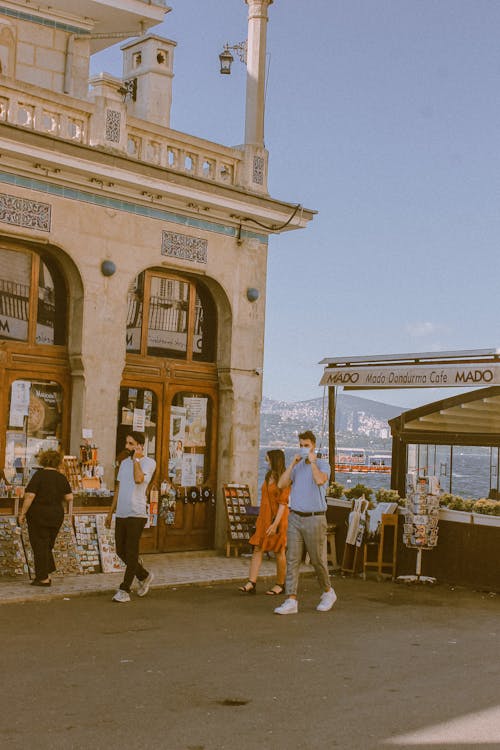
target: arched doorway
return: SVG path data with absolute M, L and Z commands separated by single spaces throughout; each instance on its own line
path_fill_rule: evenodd
M 68 327 L 68 287 L 60 265 L 48 251 L 41 252 L 6 242 L 0 242 L 0 463 L 8 480 L 14 483 L 25 483 L 40 451 L 49 448 L 68 448 L 69 438 L 71 381 L 67 347 Z
M 216 357 L 217 351 L 217 319 L 215 302 L 202 280 L 177 275 L 163 270 L 152 269 L 141 272 L 129 289 L 126 340 L 127 354 L 118 407 L 117 456 L 122 451 L 128 429 L 139 429 L 146 433 L 146 452 L 157 461 L 157 471 L 150 489 L 159 489 L 159 502 L 157 513 L 151 513 L 150 523 L 142 538 L 142 551 L 169 551 L 203 549 L 213 546 L 214 509 L 209 493 L 200 493 L 200 488 L 215 490 L 218 398 Z M 166 482 L 173 484 L 177 494 L 176 502 L 169 507 L 163 489 Z

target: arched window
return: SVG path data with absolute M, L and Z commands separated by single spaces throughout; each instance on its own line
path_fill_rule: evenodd
M 46 345 L 65 345 L 67 332 L 67 290 L 62 274 L 52 259 L 29 251 L 16 251 L 0 247 L 0 339 Z
M 11 246 L 0 245 L 0 348 L 4 357 L 0 361 L 0 381 L 3 386 L 0 390 L 0 463 L 8 480 L 20 484 L 26 483 L 39 451 L 67 445 L 69 433 L 70 396 L 69 364 L 64 348 L 67 342 L 67 325 L 68 289 L 62 273 L 56 261 L 47 253 L 38 254 L 26 248 L 15 249 Z
M 147 356 L 207 362 L 215 362 L 216 352 L 216 314 L 215 305 L 210 294 L 201 282 L 153 271 L 145 271 L 137 277 L 129 290 L 128 301 L 126 343 L 128 352 Z

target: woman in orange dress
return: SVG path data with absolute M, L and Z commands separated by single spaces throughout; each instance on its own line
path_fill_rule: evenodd
M 283 450 L 269 450 L 266 455 L 266 461 L 269 466 L 262 488 L 261 502 L 255 532 L 248 542 L 254 547 L 250 565 L 249 580 L 239 590 L 246 594 L 255 594 L 258 574 L 261 566 L 263 553 L 270 551 L 275 552 L 277 571 L 277 583 L 265 594 L 272 595 L 280 595 L 284 589 L 286 566 L 286 542 L 287 536 L 289 488 L 278 489 L 278 480 L 285 470 L 285 456 Z

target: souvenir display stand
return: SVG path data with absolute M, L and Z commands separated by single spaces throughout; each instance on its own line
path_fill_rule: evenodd
M 65 455 L 63 458 L 63 469 L 70 485 L 73 493 L 81 492 L 83 488 L 82 483 L 82 479 L 80 467 L 76 456 Z
M 407 513 L 404 526 L 403 541 L 408 548 L 417 549 L 416 570 L 414 575 L 399 576 L 397 581 L 412 583 L 436 583 L 436 578 L 421 575 L 422 561 L 422 551 L 430 550 L 437 546 L 438 536 L 439 496 L 439 484 L 436 477 L 419 475 L 412 473 L 407 475 Z
M 248 485 L 240 484 L 230 483 L 223 485 L 223 491 L 226 509 L 227 519 L 227 530 L 226 553 L 227 558 L 231 555 L 231 548 L 233 548 L 237 557 L 242 547 L 247 546 L 255 528 L 255 519 L 259 509 L 251 504 L 251 499 Z
M 81 482 L 84 489 L 99 489 L 101 485 L 101 469 L 98 458 L 98 449 L 90 440 L 86 439 L 80 446 L 80 466 Z

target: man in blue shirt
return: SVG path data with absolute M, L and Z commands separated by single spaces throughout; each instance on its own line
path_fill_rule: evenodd
M 299 572 L 305 548 L 308 553 L 322 591 L 321 599 L 316 609 L 321 612 L 329 611 L 333 606 L 337 598 L 330 581 L 326 552 L 326 533 L 327 529 L 325 492 L 330 475 L 330 467 L 327 462 L 317 459 L 315 452 L 316 438 L 310 430 L 299 434 L 300 450 L 280 478 L 278 484 L 281 489 L 292 485 L 289 502 L 290 513 L 288 523 L 287 548 L 286 601 L 273 611 L 278 615 L 293 614 L 298 612 L 297 592 L 299 579 Z

